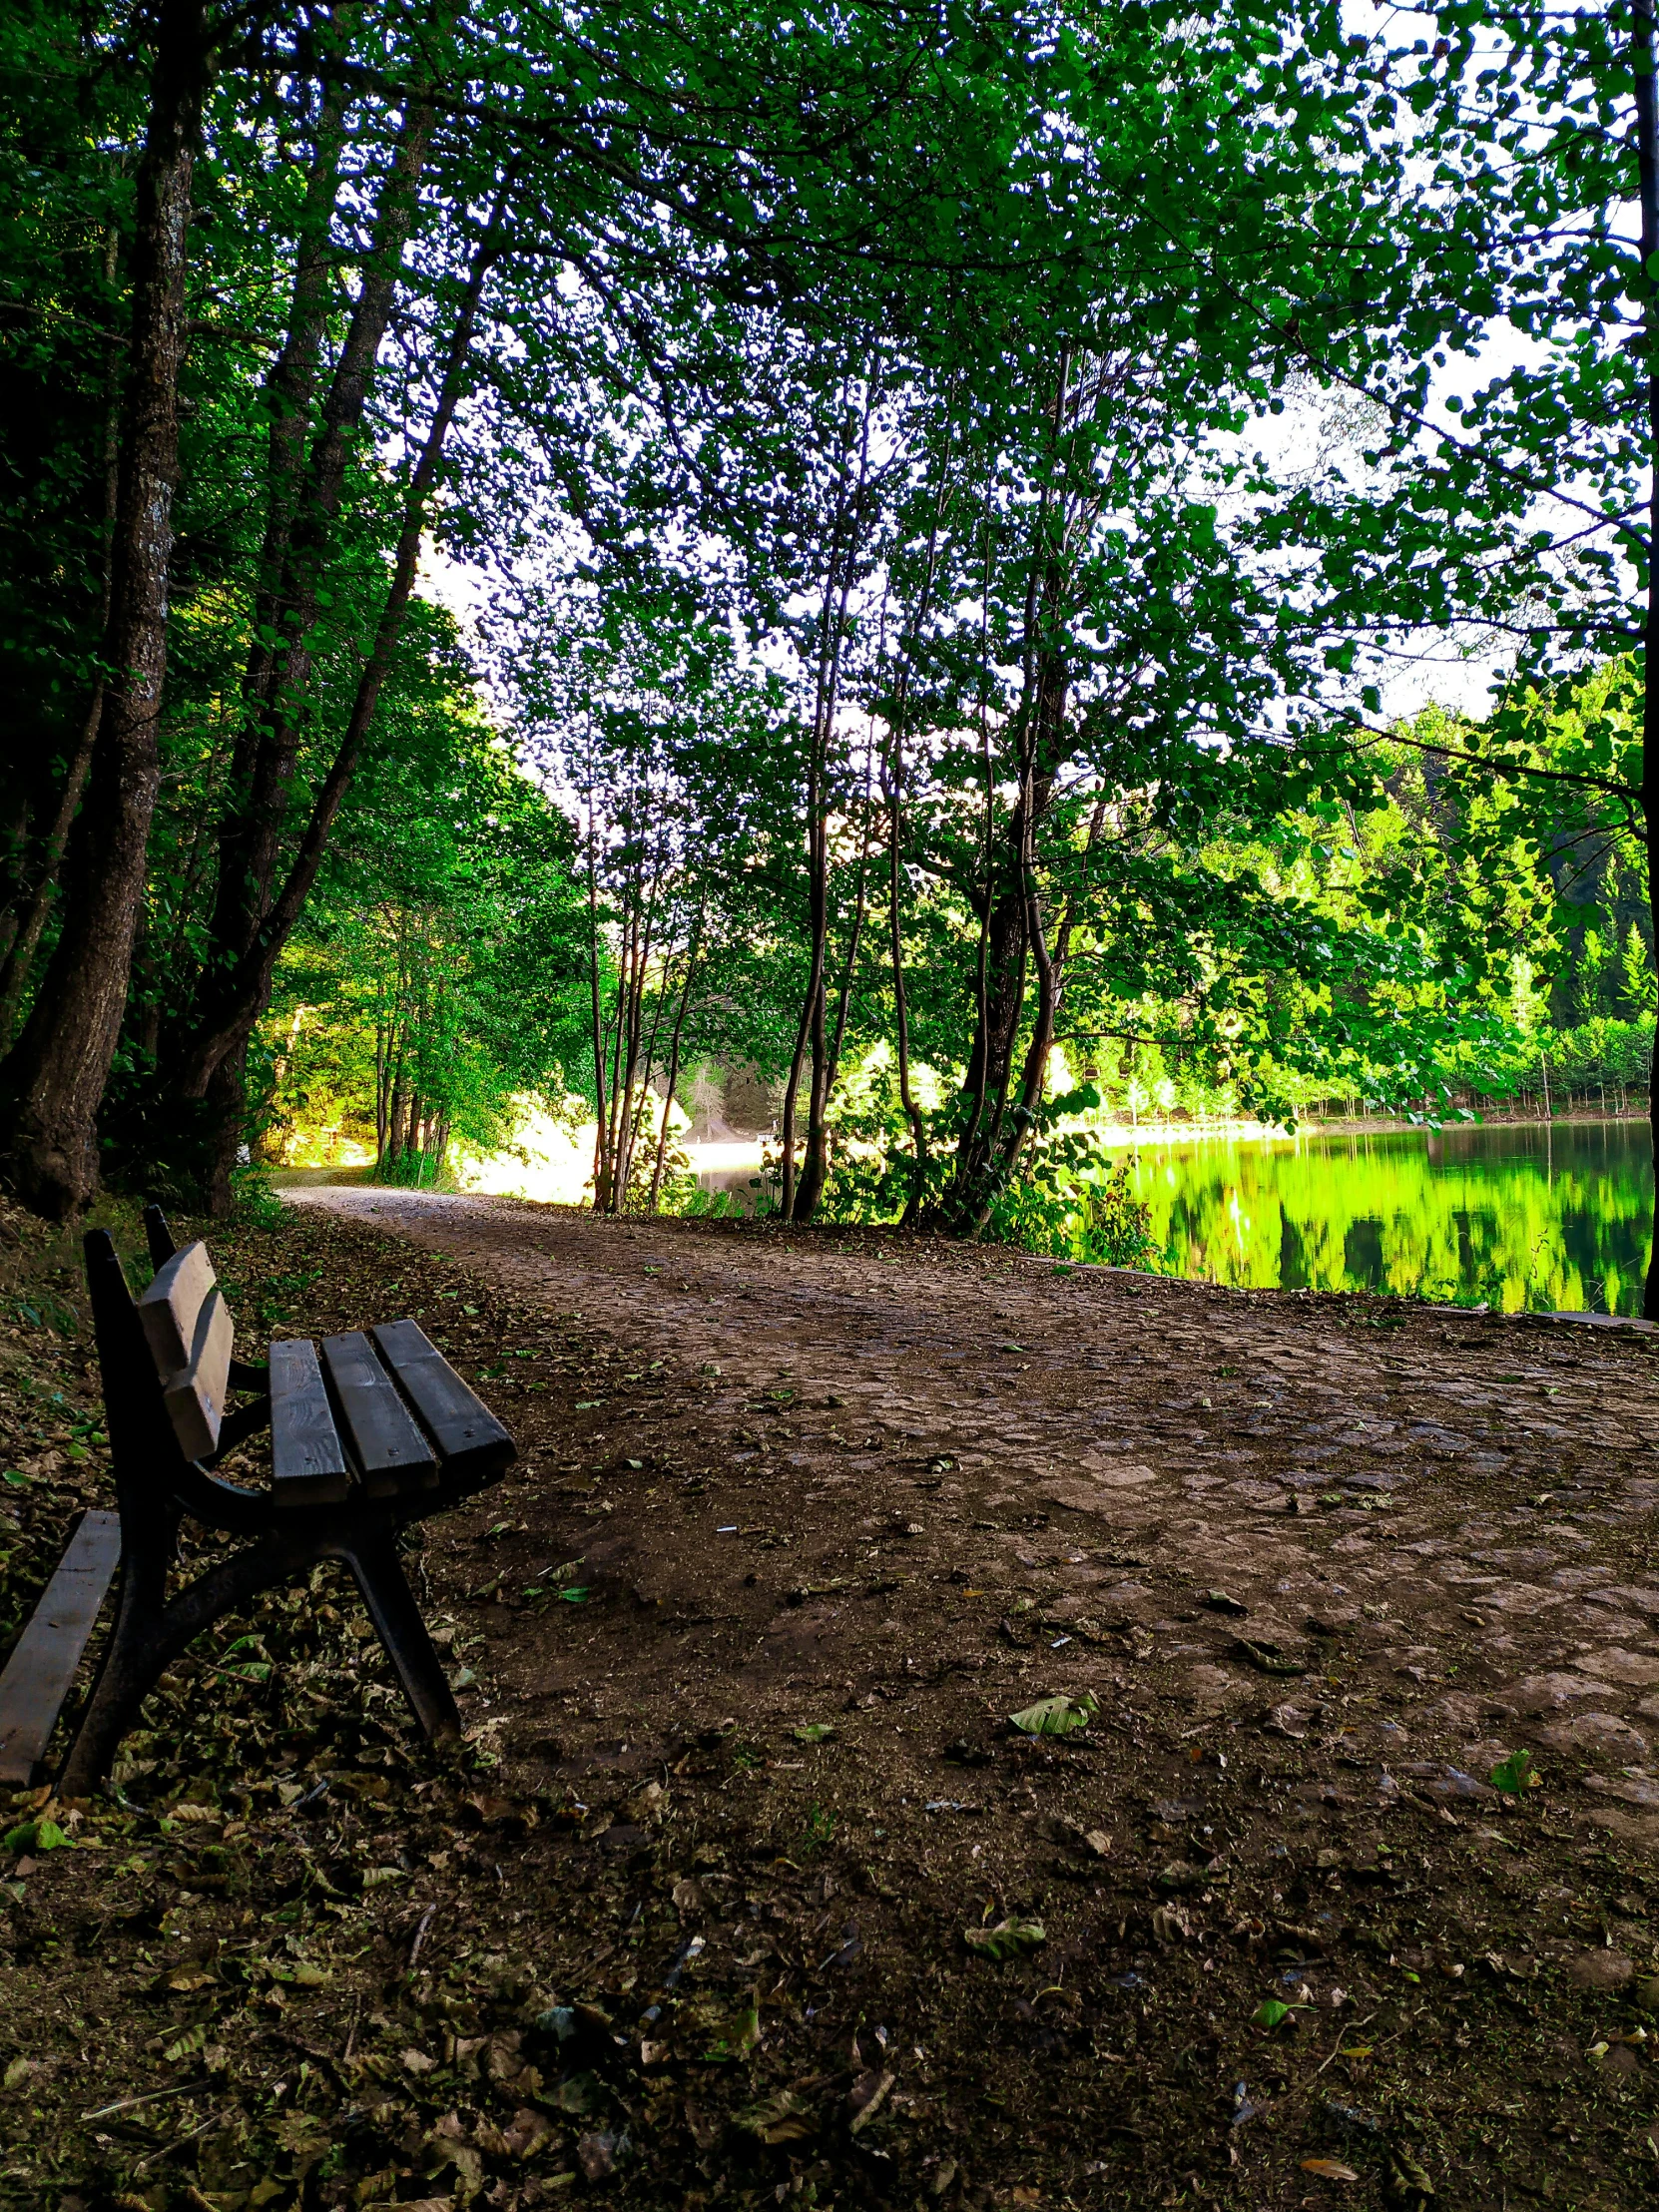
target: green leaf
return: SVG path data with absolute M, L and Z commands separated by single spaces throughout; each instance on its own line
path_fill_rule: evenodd
M 1040 1922 L 1007 1918 L 992 1927 L 970 1928 L 964 1931 L 964 1943 L 977 1954 L 999 1962 L 1046 1942 L 1046 1931 Z
M 1061 1694 L 1043 1699 L 1009 1717 L 1011 1726 L 1024 1734 L 1036 1737 L 1063 1737 L 1086 1729 L 1099 1709 L 1098 1701 L 1092 1692 L 1085 1691 L 1076 1699 Z
M 47 1852 L 61 1848 L 74 1848 L 71 1840 L 57 1822 L 47 1816 L 20 1825 L 6 1835 L 0 1848 L 10 1851 L 23 1852 L 34 1851 Z
M 1523 1795 L 1527 1790 L 1541 1786 L 1541 1779 L 1534 1771 L 1533 1755 L 1526 1749 L 1507 1756 L 1492 1769 L 1489 1778 L 1491 1785 L 1502 1793 L 1513 1796 Z
M 753 1998 L 742 2010 L 735 2014 L 727 2034 L 716 2041 L 704 2055 L 709 2062 L 726 2063 L 747 2057 L 760 2044 L 761 2032 L 757 2002 Z

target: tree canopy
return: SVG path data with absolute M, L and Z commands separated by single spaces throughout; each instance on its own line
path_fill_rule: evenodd
M 1537 1024 L 1649 1019 L 1654 929 L 1646 616 L 1655 428 L 1651 20 L 1448 6 L 1364 29 L 1304 0 L 1233 0 L 1216 12 L 999 0 L 789 11 L 338 4 L 26 0 L 0 32 L 8 222 L 0 241 L 0 618 L 15 714 L 0 820 L 0 1135 L 12 1184 L 43 1211 L 73 1210 L 105 1170 L 228 1202 L 238 1154 L 281 1118 L 326 1109 L 369 1129 L 382 1173 L 435 1174 L 453 1137 L 493 1142 L 527 1096 L 588 1102 L 599 1206 L 659 1205 L 672 1178 L 661 1095 L 709 1060 L 753 1068 L 779 1098 L 779 1202 L 790 1219 L 856 1202 L 974 1234 L 1016 1214 L 1102 1086 L 1171 1085 L 1279 1116 L 1323 1093 L 1423 1113 L 1514 1083 Z M 1436 639 L 1486 656 L 1489 711 L 1401 710 L 1403 670 Z

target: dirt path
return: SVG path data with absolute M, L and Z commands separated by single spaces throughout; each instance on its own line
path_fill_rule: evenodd
M 662 1488 L 609 1539 L 616 1558 L 667 1579 L 661 1594 L 683 1605 L 756 1547 L 793 1555 L 770 1563 L 768 1585 L 886 1563 L 905 1577 L 890 1611 L 910 1634 L 938 1628 L 937 1604 L 965 1580 L 1025 1591 L 1055 1621 L 1135 1614 L 1162 1643 L 1131 1668 L 1088 1647 L 1061 1660 L 1007 1659 L 1001 1671 L 1056 1669 L 1077 1686 L 1188 1697 L 1198 1711 L 1260 1702 L 1264 1678 L 1224 1612 L 1173 1623 L 1100 1550 L 1134 1549 L 1151 1575 L 1224 1591 L 1249 1609 L 1252 1641 L 1307 1660 L 1324 1646 L 1310 1613 L 1342 1635 L 1346 1666 L 1363 1665 L 1368 1689 L 1481 1772 L 1517 1744 L 1640 1760 L 1659 1715 L 1659 1586 L 1643 1586 L 1659 1496 L 1659 1364 L 1644 1337 L 1348 1302 L 1278 1299 L 928 1250 L 894 1264 L 874 1241 L 858 1251 L 702 1236 L 677 1223 L 635 1228 L 508 1202 L 322 1190 L 305 1199 L 464 1260 L 522 1295 L 627 1333 L 631 1351 L 721 1373 L 700 1388 L 702 1422 L 622 1395 L 590 1410 L 569 1442 L 589 1459 L 645 1435 L 653 1471 L 713 1481 L 669 1542 L 657 1533 Z M 816 1641 L 828 1683 L 852 1600 L 775 1615 L 753 1666 Z M 763 1493 L 768 1524 L 715 1546 L 723 1500 Z M 1360 1708 L 1349 1749 L 1400 1753 L 1399 1726 Z M 1640 1843 L 1659 1843 L 1659 1816 L 1603 1809 L 1601 1824 Z M 755 1408 L 755 1390 L 795 1393 Z M 1356 1684 L 1335 1708 L 1355 1712 Z
M 1659 1997 L 1649 1890 L 1659 1895 L 1659 1782 L 1646 1765 L 1659 1714 L 1659 1576 L 1653 1554 L 1659 1372 L 1645 1336 L 1355 1301 L 1249 1296 L 866 1237 L 785 1238 L 680 1225 L 622 1226 L 509 1202 L 318 1190 L 303 1201 L 440 1252 L 621 1355 L 542 1437 L 491 1566 L 526 1589 L 553 1552 L 616 1598 L 581 1635 L 539 1613 L 489 1623 L 488 1663 L 512 1710 L 503 1736 L 572 1777 L 663 1770 L 664 1747 L 733 1732 L 759 1750 L 721 1789 L 748 1794 L 739 1824 L 833 1843 L 866 1903 L 826 1908 L 810 1946 L 872 1942 L 870 1907 L 890 1923 L 856 2035 L 885 2018 L 894 2110 L 928 2145 L 913 2158 L 871 2128 L 914 2190 L 951 2174 L 1062 2201 L 1323 2203 L 1348 2189 L 1495 2206 L 1507 2187 L 1589 2204 L 1633 2202 L 1659 2178 L 1659 2135 L 1638 2003 Z M 1019 1744 L 1005 1718 L 1043 1694 L 1089 1692 L 1102 1716 L 1069 1746 Z M 964 1949 L 966 1927 L 1040 1918 L 1047 1940 L 1028 1962 L 989 1967 Z M 1485 1778 L 1524 1748 L 1545 1783 L 1513 1806 Z M 492 1366 L 508 1418 L 552 1401 Z M 449 1334 L 488 1358 L 487 1315 Z M 1298 2008 L 1278 2027 L 1251 2018 L 1272 1995 Z
M 501 1485 L 424 1529 L 416 1575 L 468 1725 L 460 1751 L 433 1756 L 415 1739 L 350 1585 L 330 1569 L 224 1622 L 171 1670 L 119 1763 L 115 1803 L 16 1798 L 0 1852 L 0 2207 L 31 2212 L 542 2212 L 582 2203 L 628 2212 L 769 2208 L 1499 2212 L 1537 2202 L 1588 2212 L 1652 2204 L 1659 2167 L 1659 1563 L 1654 1557 L 1659 1337 L 1358 1300 L 1241 1295 L 861 1233 L 789 1237 L 739 1224 L 616 1225 L 546 1207 L 354 1189 L 296 1191 L 276 1220 L 208 1231 L 242 1338 L 329 1332 L 413 1312 L 515 1430 L 522 1456 Z M 52 1328 L 32 1277 L 0 1342 L 0 1601 L 15 1632 L 82 1507 L 110 1499 L 86 1335 Z M 1024 1736 L 1009 1718 L 1052 1696 L 1090 1725 L 1062 1738 Z

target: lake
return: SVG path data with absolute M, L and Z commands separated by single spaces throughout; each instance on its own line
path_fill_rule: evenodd
M 1164 1272 L 1238 1286 L 1384 1293 L 1455 1304 L 1485 1301 L 1499 1311 L 1550 1310 L 1639 1315 L 1652 1225 L 1654 1168 L 1646 1120 L 1518 1124 L 1346 1135 L 1303 1134 L 1282 1140 L 1202 1138 L 1142 1144 L 1130 1153 L 1131 1188 L 1148 1209 Z

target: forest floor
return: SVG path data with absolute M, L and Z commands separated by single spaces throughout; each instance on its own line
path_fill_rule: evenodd
M 117 1804 L 18 1803 L 0 1869 L 0 2203 L 250 2212 L 402 2206 L 844 2207 L 1599 2208 L 1652 2203 L 1659 2175 L 1659 1337 L 1355 1298 L 1241 1294 L 867 1232 L 788 1233 L 741 1223 L 603 1223 L 562 1209 L 371 1190 L 315 1191 L 212 1239 L 244 1341 L 415 1313 L 516 1432 L 522 1456 L 498 1488 L 426 1530 L 418 1577 L 469 1723 L 462 1753 L 434 1759 L 413 1741 L 352 1594 L 320 1570 L 313 1590 L 268 1600 L 174 1670 L 120 1767 Z M 0 1350 L 11 1618 L 41 1581 L 78 1503 L 104 1492 L 91 1348 L 70 1327 L 67 1261 L 5 1215 L 17 1249 Z M 1026 1738 L 1009 1717 L 1052 1695 L 1095 1710 L 1066 1738 Z

